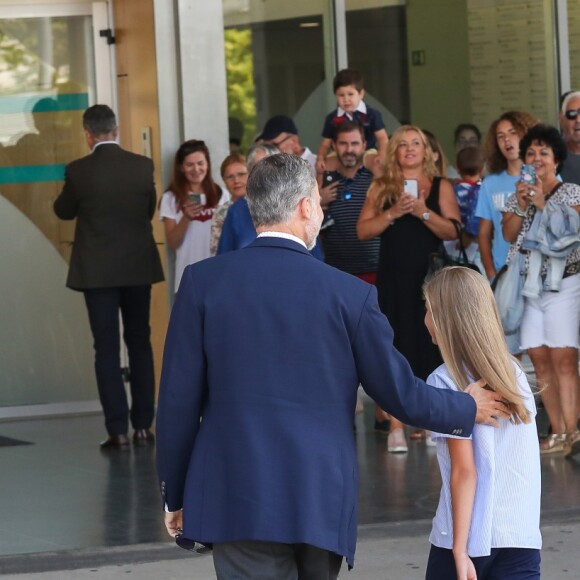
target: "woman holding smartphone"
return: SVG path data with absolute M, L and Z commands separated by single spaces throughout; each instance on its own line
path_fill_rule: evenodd
M 451 218 L 460 221 L 459 210 L 451 183 L 440 177 L 434 162 L 433 152 L 424 133 L 417 127 L 405 124 L 394 133 L 388 144 L 384 174 L 372 183 L 358 221 L 357 230 L 359 239 L 368 240 L 380 235 L 381 241 L 377 285 L 381 310 L 386 314 L 394 331 L 394 344 L 409 362 L 416 376 L 425 379 L 441 362 L 440 354 L 423 323 L 425 305 L 421 289 L 428 269 L 430 253 L 438 251 L 441 241 L 456 239 L 457 233 Z M 408 451 L 402 423 L 392 418 L 387 450 L 394 453 Z
M 573 242 L 579 240 L 577 213 L 580 213 L 580 186 L 572 183 L 562 183 L 558 178 L 558 171 L 567 156 L 566 146 L 557 129 L 546 125 L 537 125 L 526 133 L 520 143 L 520 157 L 524 163 L 535 166 L 536 184 L 521 178 L 516 185 L 516 192 L 509 197 L 503 210 L 502 234 L 511 245 L 508 254 L 508 264 L 519 251 L 526 255 L 524 270 L 527 276 L 523 292 L 525 296 L 520 341 L 522 350 L 527 350 L 534 366 L 543 404 L 550 422 L 552 433 L 540 445 L 541 454 L 556 453 L 575 454 L 580 452 L 580 436 L 577 425 L 580 409 L 580 379 L 578 371 L 578 330 L 580 322 L 580 248 Z M 551 236 L 561 236 L 547 245 L 539 236 L 539 226 Z M 553 252 L 554 243 L 559 251 L 558 259 Z
M 160 218 L 163 222 L 167 243 L 176 252 L 175 269 L 174 292 L 178 290 L 181 277 L 186 266 L 206 258 L 210 256 L 210 241 L 211 221 L 218 205 L 229 200 L 229 194 L 223 193 L 220 187 L 212 179 L 209 150 L 202 140 L 190 140 L 183 143 L 177 151 L 174 158 L 172 180 L 160 203 Z

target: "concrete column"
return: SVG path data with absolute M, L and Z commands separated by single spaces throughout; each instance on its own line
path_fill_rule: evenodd
M 181 142 L 186 139 L 201 139 L 208 145 L 212 159 L 214 178 L 219 178 L 219 165 L 229 151 L 228 138 L 228 116 L 223 24 L 222 0 L 154 0 L 161 142 L 163 183 L 168 183 L 173 155 Z
M 205 141 L 209 148 L 216 169 L 228 152 L 228 115 L 223 25 L 223 9 L 221 0 L 178 0 L 179 45 L 181 72 L 181 89 L 183 113 L 183 127 L 185 139 L 197 138 Z

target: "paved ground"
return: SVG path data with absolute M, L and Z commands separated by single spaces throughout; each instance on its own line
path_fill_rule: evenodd
M 4 580 L 111 580 L 134 578 L 141 580 L 211 580 L 215 579 L 210 555 L 189 554 L 176 548 L 169 543 L 91 550 L 84 550 L 60 553 L 49 553 L 0 559 L 0 564 L 6 571 L 0 571 Z M 429 522 L 421 521 L 408 524 L 369 525 L 361 527 L 355 568 L 349 573 L 344 568 L 341 577 L 351 580 L 423 580 L 429 546 L 427 540 Z M 580 546 L 580 524 L 577 520 L 543 526 L 544 546 L 542 557 L 542 577 L 549 580 L 579 579 L 580 575 L 580 560 L 578 553 Z M 46 570 L 34 572 L 14 574 L 9 572 L 13 566 L 22 569 L 24 564 L 23 557 L 27 560 L 28 569 Z M 59 568 L 75 568 L 66 570 L 45 571 L 52 566 Z

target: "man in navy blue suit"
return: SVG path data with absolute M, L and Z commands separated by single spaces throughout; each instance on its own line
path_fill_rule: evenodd
M 168 532 L 183 545 L 188 540 L 212 546 L 217 579 L 331 580 L 337 577 L 343 558 L 353 566 L 357 524 L 357 466 L 352 426 L 359 381 L 375 402 L 405 423 L 435 431 L 469 436 L 476 420 L 495 424 L 495 417 L 507 417 L 503 404 L 478 384 L 471 386 L 471 394 L 433 389 L 414 376 L 406 360 L 394 349 L 392 328 L 378 307 L 375 287 L 315 259 L 307 252 L 316 239 L 322 218 L 318 188 L 306 162 L 294 155 L 280 154 L 265 158 L 253 168 L 247 184 L 247 199 L 259 237 L 246 248 L 194 264 L 185 270 L 170 320 L 165 349 L 157 418 L 157 464 Z

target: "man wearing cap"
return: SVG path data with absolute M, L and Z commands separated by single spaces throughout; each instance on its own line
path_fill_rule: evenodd
M 316 156 L 309 148 L 302 145 L 299 140 L 297 127 L 291 118 L 283 115 L 276 115 L 267 121 L 262 132 L 256 139 L 256 141 L 264 141 L 274 145 L 283 153 L 288 153 L 297 155 L 309 163 L 313 177 L 316 176 Z
M 563 182 L 570 182 L 580 185 L 580 92 L 575 91 L 567 94 L 563 100 L 560 115 L 560 124 L 566 145 L 567 149 L 567 157 L 560 171 Z

